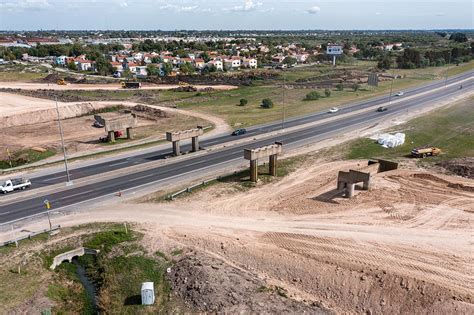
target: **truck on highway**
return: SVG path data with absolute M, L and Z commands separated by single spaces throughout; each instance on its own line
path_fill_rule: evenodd
M 128 89 L 126 88 L 133 89 L 137 89 L 141 87 L 141 83 L 139 82 L 129 81 L 125 81 L 121 83 L 122 87 L 123 88 Z
M 10 179 L 5 181 L 5 182 L 0 185 L 0 191 L 4 194 L 11 192 L 15 190 L 23 190 L 31 186 L 31 181 L 25 178 L 13 178 L 15 179 Z
M 414 157 L 419 158 L 425 158 L 428 156 L 436 156 L 440 154 L 441 153 L 441 149 L 431 146 L 424 146 L 422 147 L 413 148 L 410 154 Z

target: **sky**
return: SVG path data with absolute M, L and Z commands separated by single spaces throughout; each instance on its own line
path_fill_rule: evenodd
M 474 29 L 473 0 L 289 0 L 112 0 L 0 0 L 0 30 L 122 30 L 298 30 L 302 30 L 397 29 Z

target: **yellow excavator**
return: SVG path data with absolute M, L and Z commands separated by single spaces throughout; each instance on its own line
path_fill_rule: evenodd
M 66 81 L 63 79 L 59 79 L 58 81 L 57 79 L 57 84 L 60 85 L 67 85 Z

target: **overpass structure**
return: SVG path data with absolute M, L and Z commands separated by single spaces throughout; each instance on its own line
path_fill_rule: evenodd
M 458 76 L 405 91 L 405 96 L 411 98 L 401 99 L 391 105 L 388 111 L 380 113 L 374 110 L 342 116 L 341 118 L 296 130 L 291 130 L 273 135 L 261 140 L 253 140 L 243 144 L 227 145 L 224 149 L 213 151 L 168 163 L 125 175 L 120 175 L 112 179 L 105 178 L 96 182 L 78 187 L 74 186 L 62 191 L 52 191 L 37 194 L 28 198 L 21 198 L 21 192 L 14 194 L 19 197 L 13 201 L 2 202 L 0 197 L 0 224 L 37 214 L 45 211 L 43 204 L 44 199 L 50 200 L 56 209 L 65 209 L 72 205 L 113 195 L 117 192 L 153 184 L 168 179 L 173 179 L 191 172 L 201 171 L 221 165 L 229 165 L 229 163 L 243 162 L 242 151 L 246 149 L 255 149 L 266 145 L 272 142 L 280 142 L 285 143 L 285 147 L 294 147 L 318 141 L 339 134 L 360 129 L 388 119 L 397 114 L 422 108 L 435 102 L 473 91 L 472 85 L 474 70 Z M 72 179 L 76 179 L 127 168 L 131 166 L 163 159 L 170 154 L 169 150 L 160 150 L 143 154 L 139 153 L 131 157 L 117 159 L 77 168 L 70 171 Z M 378 98 L 344 106 L 336 115 L 323 112 L 317 113 L 307 116 L 290 119 L 285 122 L 286 128 L 331 117 L 336 117 L 361 109 L 371 108 L 380 105 L 385 105 L 389 97 L 384 96 Z M 50 174 L 31 178 L 35 188 L 42 188 L 59 183 L 64 182 L 66 175 L 62 172 Z M 281 122 L 249 128 L 247 134 L 239 139 L 252 138 L 257 135 L 261 135 L 281 129 Z M 223 144 L 235 140 L 235 136 L 225 135 L 201 141 L 201 146 L 205 148 L 217 144 Z M 461 81 L 464 89 L 458 89 Z

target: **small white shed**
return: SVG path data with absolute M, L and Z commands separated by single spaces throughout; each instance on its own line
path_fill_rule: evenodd
M 142 305 L 150 305 L 154 304 L 155 300 L 154 287 L 154 283 L 152 282 L 143 282 L 141 288 L 141 295 Z

